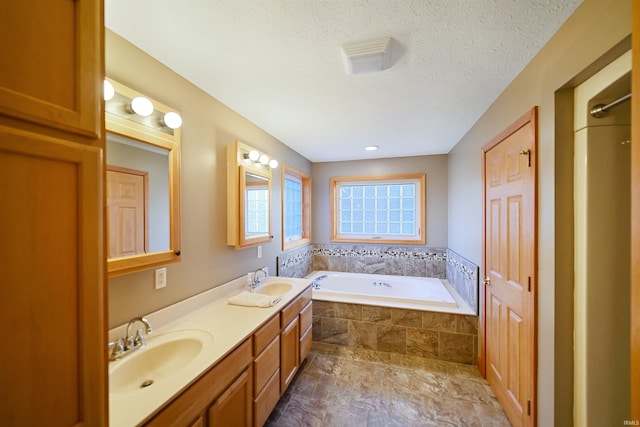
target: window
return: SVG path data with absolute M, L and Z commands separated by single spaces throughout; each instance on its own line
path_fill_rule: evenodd
M 268 184 L 260 179 L 247 180 L 246 186 L 245 219 L 245 234 L 250 237 L 256 235 L 262 235 L 269 232 L 269 193 Z
M 310 213 L 311 205 L 310 199 L 311 189 L 311 178 L 302 172 L 287 166 L 283 164 L 282 202 L 283 249 L 289 248 L 310 242 L 311 237 L 311 233 L 310 229 L 311 225 Z
M 352 177 L 332 178 L 330 186 L 332 209 L 332 233 L 331 240 L 337 242 L 369 242 L 426 244 L 425 222 L 425 202 L 426 194 L 425 185 L 426 179 L 425 174 L 411 174 L 374 177 Z

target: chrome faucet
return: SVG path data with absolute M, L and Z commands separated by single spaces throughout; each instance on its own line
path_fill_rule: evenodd
M 126 334 L 124 337 L 109 343 L 110 353 L 109 360 L 117 360 L 137 350 L 142 348 L 146 345 L 144 335 L 144 333 L 149 334 L 153 332 L 153 328 L 150 322 L 145 317 L 136 317 L 128 322 L 126 330 Z M 143 323 L 146 329 L 137 329 L 136 334 L 132 335 L 132 326 L 138 322 Z
M 254 292 L 262 283 L 267 277 L 267 273 L 264 268 L 260 268 L 250 274 L 251 279 L 249 285 L 251 292 Z

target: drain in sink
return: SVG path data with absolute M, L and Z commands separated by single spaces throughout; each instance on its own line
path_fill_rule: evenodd
M 145 380 L 145 381 L 141 383 L 140 388 L 145 388 L 150 386 L 155 382 L 152 380 Z

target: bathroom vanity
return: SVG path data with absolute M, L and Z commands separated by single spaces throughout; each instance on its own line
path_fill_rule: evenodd
M 161 340 L 163 336 L 195 330 L 204 331 L 213 338 L 204 350 L 208 359 L 195 373 L 187 368 L 181 381 L 183 386 L 169 378 L 145 388 L 141 387 L 126 393 L 119 393 L 111 378 L 110 409 L 111 425 L 184 426 L 262 426 L 292 380 L 311 347 L 312 325 L 311 287 L 308 279 L 275 278 L 268 279 L 265 284 L 287 281 L 292 287 L 273 308 L 235 306 L 226 303 L 233 292 L 222 296 L 194 311 L 186 309 L 188 313 L 157 328 L 148 338 L 148 348 L 153 349 L 153 339 Z M 163 390 L 166 384 L 173 384 L 177 389 Z M 154 314 L 147 316 L 153 322 Z

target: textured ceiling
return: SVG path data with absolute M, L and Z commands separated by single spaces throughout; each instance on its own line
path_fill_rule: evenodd
M 580 4 L 580 0 L 190 0 L 105 0 L 105 25 L 313 162 L 448 153 L 497 97 L 534 56 Z M 342 43 L 362 41 L 392 36 L 392 59 L 390 68 L 379 73 L 349 76 L 345 72 L 341 52 Z M 366 145 L 379 145 L 379 151 L 364 152 Z

